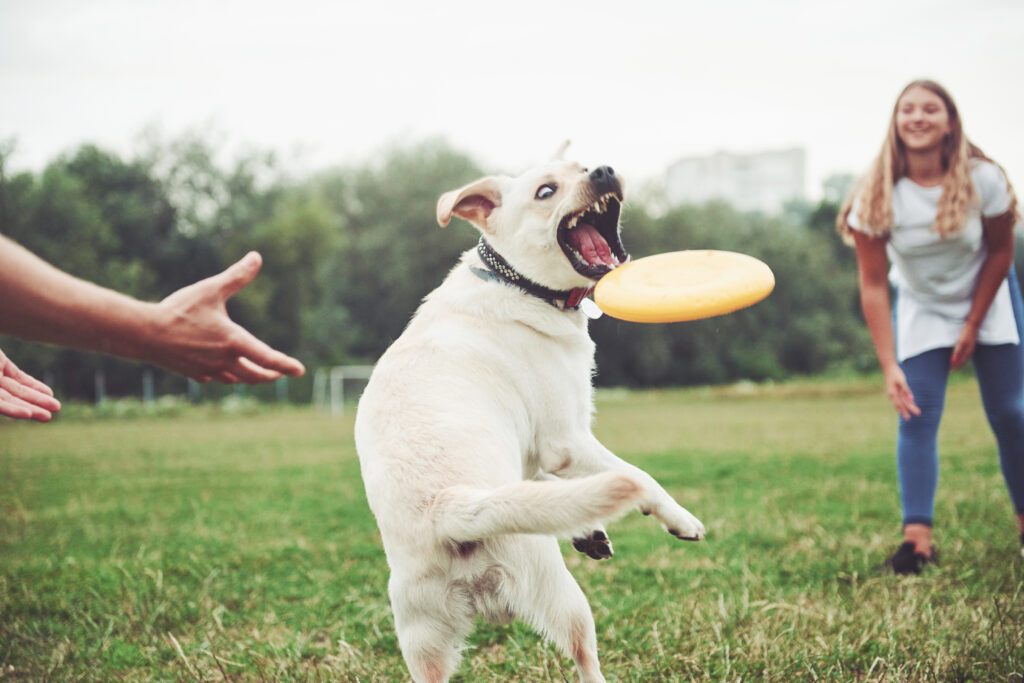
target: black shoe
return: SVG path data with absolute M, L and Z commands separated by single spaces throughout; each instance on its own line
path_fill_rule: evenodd
M 899 575 L 920 574 L 925 565 L 936 562 L 937 554 L 934 547 L 930 556 L 916 552 L 914 542 L 907 541 L 903 543 L 895 553 L 886 560 L 886 565 L 892 568 L 893 572 Z

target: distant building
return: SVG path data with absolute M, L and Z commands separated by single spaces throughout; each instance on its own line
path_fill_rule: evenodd
M 737 154 L 721 151 L 708 156 L 684 158 L 669 167 L 666 180 L 666 200 L 670 206 L 691 203 L 700 203 L 715 199 L 727 201 L 741 211 L 779 212 L 788 200 L 805 199 L 805 175 L 806 153 L 801 147 L 786 150 L 770 151 L 751 154 Z

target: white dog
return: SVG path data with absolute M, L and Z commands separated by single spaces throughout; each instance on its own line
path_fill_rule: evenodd
M 579 302 L 600 277 L 628 258 L 618 237 L 622 187 L 610 166 L 589 171 L 574 162 L 550 161 L 518 177 L 487 177 L 440 197 L 436 220 L 445 227 L 454 215 L 473 223 L 483 234 L 478 248 L 467 251 L 439 288 L 428 295 L 403 334 L 380 359 L 361 400 L 356 421 L 356 441 L 369 503 L 378 523 L 391 572 L 389 593 L 401 651 L 416 683 L 441 683 L 452 675 L 476 614 L 501 623 L 517 617 L 529 622 L 576 662 L 582 682 L 601 682 L 593 618 L 587 600 L 563 562 L 556 537 L 573 537 L 576 548 L 595 558 L 610 557 L 612 548 L 601 525 L 635 507 L 658 518 L 666 530 L 683 540 L 699 540 L 704 534 L 703 524 L 676 503 L 652 477 L 609 452 L 592 434 L 594 349 Z

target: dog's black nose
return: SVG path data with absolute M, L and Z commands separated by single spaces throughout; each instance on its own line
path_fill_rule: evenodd
M 621 191 L 619 182 L 612 167 L 608 166 L 600 166 L 592 171 L 589 175 L 590 180 L 598 194 L 602 194 Z

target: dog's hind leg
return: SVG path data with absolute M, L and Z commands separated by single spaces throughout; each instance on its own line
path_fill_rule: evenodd
M 415 683 L 446 683 L 459 665 L 463 643 L 472 626 L 472 607 L 459 594 L 448 590 L 444 580 L 439 577 L 397 577 L 393 573 L 388 585 L 395 621 L 395 627 L 403 657 Z
M 605 683 L 598 660 L 595 627 L 591 609 L 581 589 L 564 564 L 556 538 L 524 535 L 508 539 L 510 551 L 517 555 L 516 569 L 526 574 L 511 598 L 513 611 L 552 641 L 564 654 L 572 658 L 576 665 L 581 683 Z

